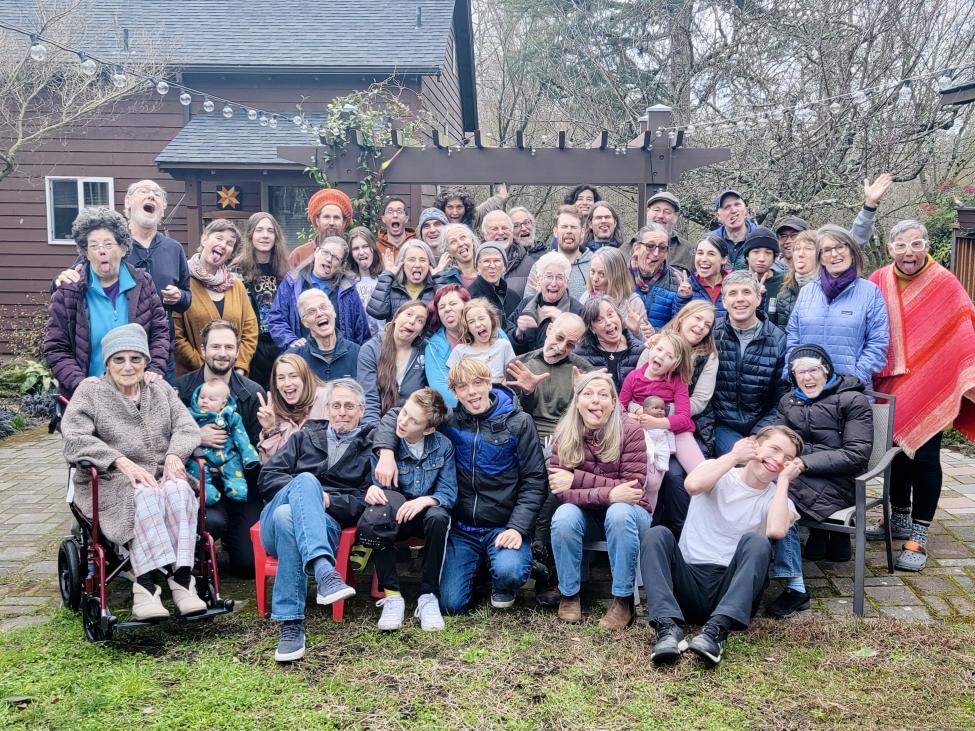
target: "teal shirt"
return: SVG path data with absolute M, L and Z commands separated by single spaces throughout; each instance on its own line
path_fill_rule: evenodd
M 101 342 L 105 334 L 117 327 L 128 324 L 128 291 L 135 287 L 135 282 L 124 263 L 119 270 L 119 292 L 113 304 L 106 295 L 96 275 L 90 270 L 86 298 L 88 310 L 90 341 L 90 358 L 88 366 L 88 375 L 100 377 L 105 371 Z

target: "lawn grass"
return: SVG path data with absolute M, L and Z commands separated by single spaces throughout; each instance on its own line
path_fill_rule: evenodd
M 48 624 L 0 636 L 0 726 L 35 729 L 300 729 L 365 728 L 655 729 L 662 728 L 729 729 L 884 728 L 907 727 L 962 729 L 975 727 L 973 627 L 969 625 L 923 625 L 884 620 L 865 622 L 816 614 L 780 624 L 759 619 L 748 634 L 732 635 L 721 667 L 711 672 L 690 656 L 673 668 L 655 670 L 648 661 L 652 633 L 642 620 L 622 634 L 610 634 L 596 627 L 597 607 L 580 626 L 561 625 L 552 614 L 524 608 L 505 613 L 484 607 L 465 617 L 449 619 L 444 633 L 424 633 L 412 625 L 400 633 L 378 633 L 374 608 L 357 598 L 342 624 L 333 623 L 318 607 L 309 609 L 307 657 L 290 667 L 273 662 L 277 625 L 255 618 L 252 603 L 241 612 L 205 625 L 173 626 L 123 635 L 107 647 L 84 642 L 78 617 L 61 609 Z M 233 596 L 246 596 L 243 583 Z

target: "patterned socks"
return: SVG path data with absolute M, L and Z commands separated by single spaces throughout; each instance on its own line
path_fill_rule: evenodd
M 908 532 L 912 530 L 911 507 L 904 508 L 892 507 L 891 520 L 891 530 L 894 532 Z
M 917 543 L 923 547 L 926 548 L 928 532 L 930 525 L 930 521 L 923 521 L 913 520 L 912 524 L 910 528 L 911 534 L 909 540 Z

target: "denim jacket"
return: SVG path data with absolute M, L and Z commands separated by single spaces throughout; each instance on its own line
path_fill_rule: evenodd
M 449 510 L 454 506 L 457 496 L 456 470 L 454 456 L 454 448 L 452 442 L 441 433 L 435 431 L 425 437 L 423 455 L 419 460 L 416 459 L 404 440 L 398 438 L 397 463 L 399 490 L 411 498 L 430 496 L 437 500 L 442 507 Z M 384 416 L 383 423 L 391 423 L 395 429 L 395 420 L 401 408 L 397 406 Z M 373 453 L 372 462 L 374 472 L 379 457 Z M 378 483 L 373 473 L 373 484 Z

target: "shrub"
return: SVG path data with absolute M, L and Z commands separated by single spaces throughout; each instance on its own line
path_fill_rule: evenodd
M 49 368 L 38 360 L 22 358 L 0 367 L 0 394 L 9 396 L 13 395 L 44 394 L 53 392 L 57 386 L 57 382 Z

